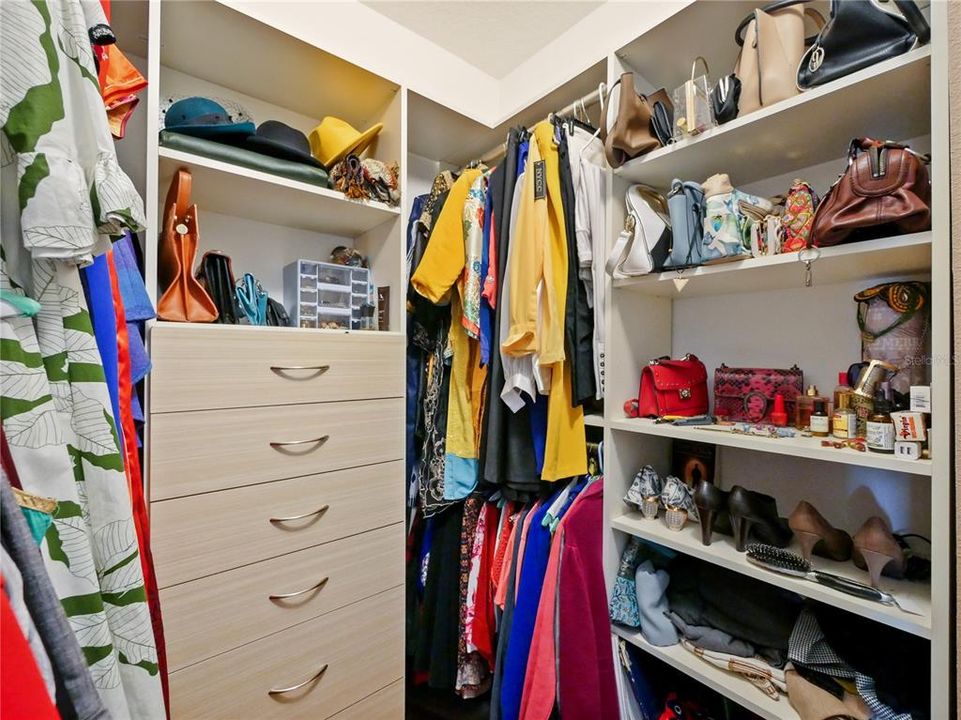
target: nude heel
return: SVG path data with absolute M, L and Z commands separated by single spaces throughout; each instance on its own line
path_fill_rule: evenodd
M 879 588 L 880 580 L 883 571 L 895 558 L 890 555 L 862 548 L 860 548 L 860 552 L 867 566 L 870 577 L 870 584 L 875 588 Z
M 801 551 L 804 559 L 810 561 L 815 545 L 823 539 L 820 534 L 808 531 L 794 530 L 794 534 L 798 541 L 801 547 Z

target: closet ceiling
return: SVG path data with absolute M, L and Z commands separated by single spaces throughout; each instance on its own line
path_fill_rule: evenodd
M 460 2 L 440 1 L 375 1 L 363 4 L 459 57 L 494 78 L 501 79 L 555 38 L 601 6 L 605 2 L 503 1 Z

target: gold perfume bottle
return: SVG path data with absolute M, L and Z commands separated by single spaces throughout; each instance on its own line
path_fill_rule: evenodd
M 866 435 L 868 419 L 874 414 L 874 398 L 881 382 L 887 378 L 888 373 L 895 373 L 899 369 L 893 364 L 880 360 L 870 360 L 859 376 L 855 389 L 851 392 L 851 408 L 856 414 L 856 436 L 863 439 Z

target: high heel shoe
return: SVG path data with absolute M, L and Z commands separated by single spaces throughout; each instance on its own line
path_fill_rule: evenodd
M 693 501 L 698 510 L 698 514 L 701 531 L 701 540 L 703 545 L 707 546 L 711 544 L 713 531 L 723 532 L 725 528 L 729 531 L 724 534 L 730 534 L 730 517 L 728 511 L 728 498 L 730 493 L 722 490 L 706 480 L 700 480 L 694 490 Z
M 874 515 L 866 521 L 853 537 L 853 562 L 857 567 L 868 570 L 872 587 L 878 588 L 881 575 L 900 579 L 904 577 L 906 566 L 904 551 L 883 519 Z
M 781 548 L 786 547 L 790 542 L 792 531 L 778 514 L 775 498 L 768 495 L 751 491 L 737 485 L 731 488 L 728 500 L 728 506 L 737 550 L 743 552 L 751 535 L 759 542 Z
M 847 532 L 834 528 L 809 502 L 801 501 L 789 517 L 788 524 L 800 544 L 804 559 L 810 561 L 812 553 L 824 557 L 843 562 L 849 560 L 852 554 L 852 538 Z

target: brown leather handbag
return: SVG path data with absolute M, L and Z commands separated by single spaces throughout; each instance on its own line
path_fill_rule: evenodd
M 604 142 L 606 158 L 611 167 L 619 167 L 628 161 L 662 146 L 655 129 L 654 122 L 655 107 L 657 103 L 662 103 L 662 110 L 673 114 L 673 106 L 666 91 L 662 89 L 648 96 L 636 92 L 633 79 L 633 73 L 626 71 L 612 87 L 602 110 L 601 130 Z
M 197 252 L 199 233 L 196 205 L 190 204 L 191 185 L 192 177 L 188 170 L 179 169 L 171 180 L 165 204 L 164 217 L 158 252 L 158 278 L 162 293 L 157 306 L 159 319 L 170 321 L 210 323 L 218 319 L 218 309 L 202 285 L 194 276 L 192 270 Z
M 815 214 L 809 245 L 828 246 L 896 234 L 904 234 L 925 231 L 931 228 L 930 196 L 931 190 L 926 158 L 912 151 L 906 146 L 888 141 L 882 142 L 867 138 L 854 138 L 849 149 L 848 166 L 821 202 Z

